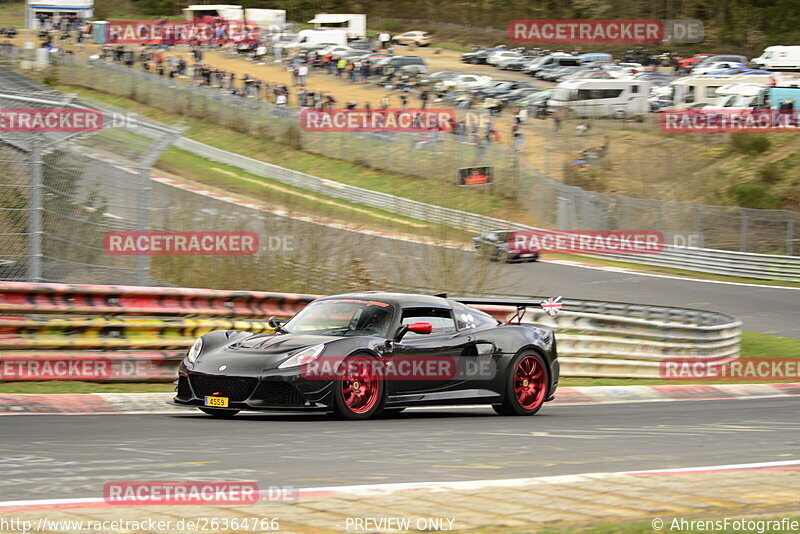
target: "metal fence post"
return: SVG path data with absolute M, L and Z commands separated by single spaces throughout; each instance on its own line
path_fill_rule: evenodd
M 795 220 L 794 213 L 786 211 L 788 219 L 787 226 L 786 255 L 793 256 L 793 246 L 795 226 Z
M 748 229 L 748 215 L 745 208 L 740 208 L 739 212 L 740 214 L 740 252 L 747 252 L 748 244 L 748 239 L 747 235 Z
M 149 208 L 150 176 L 150 166 L 143 166 L 138 171 L 138 175 L 139 189 L 137 193 L 137 230 L 141 232 L 149 230 Z M 150 256 L 141 254 L 136 256 L 136 280 L 138 285 L 143 286 L 148 285 L 149 278 L 150 262 Z
M 39 134 L 33 134 L 32 139 L 31 151 L 29 155 L 31 168 L 30 177 L 30 185 L 28 229 L 29 236 L 28 247 L 28 277 L 31 282 L 42 282 L 42 246 L 43 208 L 42 201 L 43 179 L 43 161 L 41 149 L 42 141 Z
M 695 216 L 695 232 L 699 240 L 698 247 L 702 248 L 704 244 L 704 239 L 702 223 L 702 215 L 701 210 L 699 205 L 693 202 L 692 204 L 694 208 Z

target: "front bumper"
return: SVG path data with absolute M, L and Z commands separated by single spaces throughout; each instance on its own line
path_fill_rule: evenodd
M 297 375 L 263 376 L 257 377 L 214 375 L 187 371 L 183 366 L 179 372 L 176 394 L 173 400 L 174 404 L 184 406 L 205 407 L 205 396 L 220 396 L 228 398 L 228 410 L 278 410 L 307 411 L 328 410 L 332 403 L 333 388 L 331 381 L 308 380 Z

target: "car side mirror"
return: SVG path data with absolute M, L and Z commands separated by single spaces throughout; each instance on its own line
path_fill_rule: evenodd
M 278 318 L 274 316 L 273 316 L 268 319 L 268 325 L 272 327 L 273 328 L 278 329 L 285 325 L 287 321 Z
M 404 337 L 406 333 L 410 331 L 419 334 L 430 334 L 432 331 L 432 324 L 425 322 L 419 322 L 415 323 L 412 323 L 408 325 L 405 325 L 399 328 L 395 337 L 395 341 L 400 341 Z

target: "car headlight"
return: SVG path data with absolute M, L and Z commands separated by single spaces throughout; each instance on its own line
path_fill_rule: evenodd
M 304 365 L 315 360 L 320 356 L 324 349 L 324 344 L 318 344 L 320 345 L 313 346 L 300 351 L 289 358 L 278 366 L 279 369 L 283 369 L 297 367 Z
M 187 353 L 187 358 L 190 363 L 194 363 L 202 350 L 203 342 L 202 338 L 198 338 L 189 350 L 188 355 Z

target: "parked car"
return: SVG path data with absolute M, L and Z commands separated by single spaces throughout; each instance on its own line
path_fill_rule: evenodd
M 746 67 L 744 63 L 739 63 L 724 61 L 719 62 L 713 62 L 708 64 L 695 66 L 692 70 L 693 75 L 711 74 L 722 73 L 730 69 L 744 68 Z
M 565 66 L 576 66 L 580 65 L 581 61 L 577 56 L 572 56 L 565 54 L 554 54 L 542 57 L 539 61 L 533 62 L 522 70 L 522 71 L 535 76 L 542 70 L 553 70 Z
M 519 88 L 498 96 L 496 98 L 501 101 L 504 105 L 509 105 L 522 99 L 530 95 L 541 91 L 537 87 L 525 87 L 523 88 Z
M 510 70 L 521 71 L 528 63 L 537 58 L 534 56 L 521 56 L 517 57 L 511 57 L 505 58 L 498 60 L 495 64 L 496 67 L 502 70 Z
M 521 106 L 532 107 L 542 106 L 546 108 L 548 100 L 550 99 L 553 93 L 553 88 L 541 91 L 535 92 L 517 101 L 517 105 Z
M 355 49 L 348 46 L 342 45 L 334 45 L 318 50 L 318 54 L 323 55 L 330 53 L 336 56 L 346 52 L 351 52 L 355 50 Z
M 485 97 L 492 97 L 496 98 L 509 93 L 512 91 L 523 88 L 536 88 L 536 84 L 529 82 L 503 81 L 498 81 L 488 87 L 479 89 L 476 93 L 480 96 Z
M 740 55 L 731 55 L 721 54 L 710 56 L 696 63 L 692 67 L 692 74 L 700 74 L 696 69 L 707 67 L 714 63 L 724 63 L 722 62 L 740 64 L 744 66 L 748 63 L 747 57 Z
M 477 252 L 484 255 L 492 261 L 511 262 L 534 262 L 538 260 L 540 255 L 540 250 L 531 248 L 526 248 L 528 245 L 518 245 L 515 236 L 517 232 L 510 230 L 496 230 L 481 233 L 479 236 L 473 238 L 474 247 Z M 529 242 L 528 240 L 521 240 L 522 243 Z
M 461 57 L 461 61 L 466 63 L 473 64 L 485 64 L 487 59 L 490 55 L 496 51 L 501 50 L 506 51 L 507 49 L 503 47 L 494 47 L 490 48 L 474 51 L 476 52 L 464 53 Z
M 380 67 L 393 66 L 404 72 L 411 74 L 425 74 L 427 71 L 427 63 L 425 59 L 417 56 L 391 56 L 380 60 L 376 65 Z
M 716 55 L 717 54 L 705 53 L 700 53 L 688 58 L 677 59 L 677 64 L 679 68 L 685 69 L 689 69 L 700 62 L 709 57 Z
M 435 85 L 440 82 L 446 80 L 452 79 L 463 74 L 460 72 L 452 71 L 439 71 L 423 77 L 416 82 L 421 85 Z
M 394 37 L 393 40 L 396 44 L 405 45 L 428 46 L 432 40 L 431 34 L 423 31 L 409 31 Z
M 454 90 L 467 91 L 489 86 L 492 82 L 492 78 L 488 76 L 482 76 L 466 74 L 462 74 L 458 76 L 450 79 L 444 80 L 438 84 L 437 88 L 445 90 Z
M 492 65 L 496 66 L 498 61 L 505 59 L 516 59 L 524 57 L 521 53 L 513 51 L 504 50 L 500 50 L 494 52 L 486 58 L 486 63 Z
M 565 66 L 550 72 L 545 73 L 542 78 L 547 81 L 557 82 L 562 80 L 560 79 L 567 75 L 578 72 L 586 72 L 581 67 L 577 66 Z

